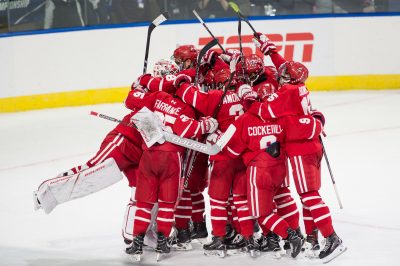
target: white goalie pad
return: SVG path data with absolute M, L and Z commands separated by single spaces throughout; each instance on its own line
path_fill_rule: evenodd
M 86 196 L 101 190 L 121 180 L 123 177 L 114 159 L 110 158 L 99 164 L 73 175 L 58 177 L 44 181 L 39 187 L 37 191 L 34 191 L 34 202 L 35 210 L 42 208 L 47 215 L 58 205 L 62 203 Z
M 136 113 L 131 119 L 131 120 L 136 126 L 146 144 L 147 147 L 150 147 L 157 142 L 162 143 L 164 142 L 163 129 L 164 126 L 159 116 L 158 116 L 147 108 L 148 107 L 144 107 Z

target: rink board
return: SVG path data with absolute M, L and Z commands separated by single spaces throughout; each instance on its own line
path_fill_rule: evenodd
M 89 30 L 50 32 L 46 34 L 35 34 L 0 38 L 0 57 L 3 61 L 0 65 L 0 112 L 9 112 L 56 107 L 81 105 L 123 101 L 131 84 L 142 71 L 147 31 L 147 26 L 133 25 L 129 27 L 102 28 Z M 397 29 L 400 28 L 400 16 L 331 17 L 284 19 L 258 19 L 250 21 L 256 29 L 267 34 L 277 45 L 280 52 L 286 59 L 300 61 L 310 69 L 310 77 L 307 83 L 310 90 L 367 90 L 400 88 L 400 49 L 400 40 Z M 154 30 L 151 41 L 148 72 L 151 72 L 153 63 L 160 58 L 169 58 L 176 46 L 184 44 L 195 44 L 200 49 L 209 39 L 209 35 L 199 23 L 190 22 L 162 25 Z M 209 27 L 226 48 L 238 48 L 237 21 L 222 20 L 215 22 L 207 22 Z M 242 31 L 243 49 L 245 53 L 257 52 L 251 40 L 251 29 L 243 24 Z M 270 64 L 267 57 L 265 63 Z

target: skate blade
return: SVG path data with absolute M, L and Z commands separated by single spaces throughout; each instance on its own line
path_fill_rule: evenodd
M 227 256 L 227 251 L 223 250 L 205 250 L 204 253 L 206 256 L 216 256 L 220 258 L 223 258 Z
M 260 252 L 257 250 L 250 250 L 249 253 L 250 257 L 255 258 L 260 255 Z
M 135 254 L 131 255 L 128 255 L 130 260 L 134 262 L 140 262 L 141 260 L 141 258 L 142 254 Z
M 306 258 L 310 259 L 314 259 L 318 258 L 319 253 L 319 249 L 317 250 L 313 250 L 311 245 L 310 243 L 306 243 L 303 245 L 302 252 L 303 256 Z
M 190 244 L 192 243 L 176 243 L 178 244 L 174 244 L 170 247 L 173 249 L 177 251 L 188 251 L 193 249 L 192 245 Z
M 228 254 L 226 255 L 233 256 L 237 256 L 244 255 L 248 252 L 243 248 L 239 248 L 241 249 L 227 249 L 226 253 Z
M 331 254 L 324 258 L 322 260 L 324 264 L 328 263 L 336 258 L 347 250 L 347 247 L 342 245 L 339 245 Z
M 279 251 L 269 251 L 260 253 L 262 254 L 261 256 L 263 257 L 275 259 L 281 259 L 282 257 L 282 253 L 279 249 Z
M 207 243 L 208 241 L 207 237 L 205 238 L 199 238 L 193 239 L 192 238 L 191 243 L 199 244 L 203 245 Z

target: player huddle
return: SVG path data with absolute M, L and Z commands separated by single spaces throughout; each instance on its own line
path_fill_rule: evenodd
M 275 45 L 262 34 L 255 34 L 254 42 L 263 54 L 271 58 L 274 66 L 264 66 L 264 59 L 255 54 L 243 56 L 238 50 L 228 50 L 224 54 L 210 49 L 198 60 L 199 51 L 192 45 L 179 46 L 173 53 L 172 60 L 160 60 L 155 65 L 153 75 L 144 74 L 134 82 L 124 104 L 131 112 L 105 137 L 97 154 L 85 164 L 75 167 L 53 179 L 44 182 L 35 193 L 35 207 L 50 211 L 58 204 L 68 200 L 58 200 L 48 196 L 54 193 L 54 180 L 69 178 L 76 184 L 80 174 L 110 160 L 119 170 L 109 170 L 106 176 L 119 175 L 120 170 L 127 177 L 132 188 L 132 196 L 127 208 L 122 232 L 125 241 L 129 246 L 125 252 L 139 261 L 145 244 L 153 246 L 158 254 L 170 253 L 172 249 L 191 250 L 191 240 L 205 238 L 211 232 L 212 241 L 203 245 L 205 254 L 223 257 L 238 251 L 256 256 L 263 252 L 269 252 L 275 256 L 282 254 L 280 242 L 283 241 L 283 249 L 294 258 L 302 251 L 308 256 L 329 261 L 346 250 L 334 229 L 329 209 L 319 194 L 321 183 L 321 164 L 323 149 L 320 139 L 325 121 L 323 114 L 312 108 L 308 91 L 304 83 L 308 77 L 308 69 L 299 62 L 287 61 L 278 53 Z M 148 110 L 163 130 L 184 138 L 189 138 L 212 145 L 222 138 L 227 130 L 233 129 L 234 133 L 220 153 L 209 156 L 161 139 L 151 142 L 139 125 L 143 122 L 143 110 Z M 290 191 L 288 167 L 289 162 L 292 169 L 293 182 L 302 204 L 302 219 L 304 223 L 305 235 L 300 230 L 300 213 Z M 205 214 L 204 190 L 208 187 L 210 213 Z M 206 228 L 205 215 L 211 218 L 211 228 Z M 325 240 L 325 246 L 320 246 L 319 233 Z

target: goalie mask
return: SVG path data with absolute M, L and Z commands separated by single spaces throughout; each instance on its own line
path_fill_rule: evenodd
M 248 80 L 252 83 L 256 81 L 263 72 L 264 70 L 264 64 L 263 59 L 256 54 L 250 54 L 252 55 L 244 57 L 244 62 L 238 62 L 236 66 L 236 72 L 240 79 L 244 80 Z
M 220 90 L 224 89 L 224 87 L 228 85 L 229 80 L 230 76 L 230 70 L 228 69 L 220 69 L 214 76 L 214 80 L 216 87 L 216 89 Z M 229 88 L 226 89 L 235 89 L 237 84 L 237 79 L 234 77 L 233 77 L 229 87 Z
M 196 65 L 197 60 L 198 52 L 194 45 L 182 45 L 175 49 L 172 58 L 179 67 L 180 70 L 182 70 L 190 68 Z
M 292 61 L 287 61 L 280 66 L 278 72 L 278 81 L 280 85 L 286 84 L 287 83 L 292 84 L 296 84 L 303 83 L 307 80 L 309 72 L 308 71 L 307 67 L 306 67 L 302 64 L 298 62 Z
M 166 60 L 162 59 L 155 63 L 153 70 L 153 76 L 156 77 L 163 77 L 167 75 L 174 75 L 178 73 L 179 71 L 179 67 L 171 60 Z

